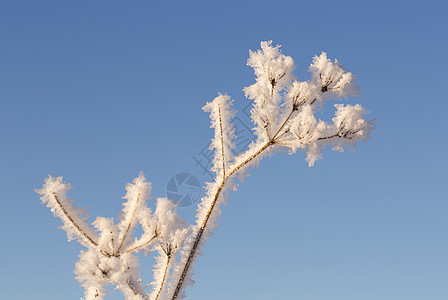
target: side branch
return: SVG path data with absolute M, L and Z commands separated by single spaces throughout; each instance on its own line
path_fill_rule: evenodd
M 228 179 L 233 175 L 239 170 L 246 165 L 263 152 L 270 146 L 274 144 L 274 142 L 268 142 L 263 146 L 255 153 L 253 154 L 242 163 L 235 167 L 221 182 L 214 197 L 210 207 L 202 223 L 189 254 L 182 273 L 178 282 L 172 298 L 172 300 L 176 299 L 183 285 L 184 280 L 190 267 L 191 263 L 192 263 L 200 241 L 202 237 L 212 213 L 219 197 L 221 194 L 224 186 Z
M 158 300 L 159 298 L 159 296 L 163 289 L 167 276 L 168 271 L 169 269 L 171 257 L 168 257 L 167 260 L 168 260 L 166 264 L 162 281 L 160 285 L 160 287 L 155 298 L 155 300 Z
M 158 232 L 156 232 L 150 239 L 145 242 L 141 244 L 128 249 L 125 251 L 123 252 L 127 253 L 135 251 L 143 248 L 153 241 L 157 236 L 158 238 Z
M 72 226 L 76 229 L 81 236 L 85 238 L 88 242 L 92 244 L 92 246 L 96 247 L 98 246 L 97 242 L 94 241 L 92 237 L 89 236 L 86 232 L 82 230 L 79 226 L 69 214 L 60 201 L 57 196 L 55 192 L 52 193 L 54 197 L 56 202 L 63 213 L 70 222 Z
M 220 129 L 221 147 L 222 164 L 223 174 L 224 179 L 226 176 L 225 156 L 224 149 L 225 145 L 224 145 L 223 126 L 222 121 L 221 108 L 219 104 L 218 105 L 218 110 Z
M 164 252 L 167 258 L 165 259 L 167 259 L 164 270 L 164 274 L 162 280 L 160 284 L 160 288 L 159 288 L 155 298 L 154 300 L 158 300 L 161 293 L 163 289 L 167 278 L 168 272 L 170 268 L 170 264 L 172 257 L 173 254 L 171 245 L 166 245 L 166 247 L 162 247 L 162 249 Z
M 119 253 L 123 245 L 123 244 L 127 237 L 127 235 L 130 229 L 133 222 L 134 217 L 140 198 L 140 192 L 137 197 L 133 211 L 128 225 L 125 233 L 117 250 L 117 253 Z
M 317 140 L 323 140 L 335 138 L 348 139 L 353 139 L 353 136 L 360 131 L 364 129 L 364 127 L 356 130 L 353 129 L 348 131 L 344 133 L 340 131 L 334 135 L 323 137 L 318 138 Z
M 134 294 L 136 296 L 140 298 L 141 299 L 145 300 L 149 299 L 148 295 L 143 291 L 134 285 L 134 283 L 129 280 L 126 282 L 129 288 Z

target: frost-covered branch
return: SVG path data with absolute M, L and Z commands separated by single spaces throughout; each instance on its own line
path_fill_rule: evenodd
M 170 270 L 173 266 L 174 261 L 173 261 L 179 249 L 179 245 L 177 244 L 166 243 L 165 245 L 160 245 L 158 249 L 159 253 L 159 257 L 156 257 L 157 262 L 156 266 L 159 273 L 155 274 L 153 284 L 155 288 L 151 296 L 152 299 L 157 300 L 161 299 L 163 297 L 162 292 L 165 290 Z
M 157 200 L 157 207 L 153 214 L 146 204 L 146 200 L 150 199 L 150 183 L 146 181 L 144 176 L 141 172 L 139 177 L 126 186 L 126 193 L 120 222 L 115 224 L 112 218 L 97 217 L 93 224 L 96 232 L 85 223 L 86 219 L 83 215 L 84 210 L 73 207 L 73 200 L 68 200 L 66 194 L 71 185 L 63 183 L 62 177 L 55 178 L 50 176 L 46 179 L 44 187 L 36 192 L 42 195 L 42 202 L 52 209 L 55 216 L 61 218 L 64 224 L 63 229 L 67 231 L 70 239 L 73 235 L 88 249 L 81 252 L 80 259 L 77 263 L 75 271 L 77 278 L 85 289 L 85 299 L 103 299 L 108 285 L 116 286 L 127 299 L 150 300 L 150 295 L 145 292 L 141 283 L 139 263 L 135 253 L 142 250 L 149 253 L 151 248 L 166 244 L 181 245 L 186 235 L 187 229 L 185 224 L 181 222 L 175 211 L 175 205 L 163 198 Z M 143 235 L 138 239 L 132 240 L 133 230 L 139 223 L 144 229 Z
M 132 245 L 127 249 L 123 252 L 128 253 L 141 250 L 142 249 L 146 248 L 146 246 L 150 244 L 153 240 L 159 236 L 159 233 L 156 231 L 153 236 L 149 238 L 145 241 L 140 243 L 136 242 L 136 245 Z
M 126 230 L 123 235 L 121 239 L 121 241 L 117 250 L 117 252 L 121 252 L 120 251 L 128 235 L 129 231 L 131 231 L 131 226 L 133 225 L 134 217 L 140 198 L 140 194 L 137 194 L 136 200 L 134 206 L 134 207 L 130 216 L 130 218 L 128 222 L 128 227 L 127 225 Z
M 233 100 L 227 95 L 220 95 L 203 107 L 204 111 L 209 112 L 214 135 L 210 148 L 214 153 L 211 170 L 215 175 L 214 180 L 206 184 L 206 192 L 198 207 L 195 224 L 189 226 L 180 220 L 174 203 L 164 198 L 158 198 L 154 212 L 146 205 L 150 197 L 151 186 L 142 173 L 131 183 L 126 186 L 125 202 L 118 223 L 111 218 L 97 217 L 93 223 L 94 229 L 87 225 L 83 210 L 76 208 L 66 195 L 71 186 L 63 182 L 61 177 L 46 179 L 43 189 L 37 191 L 41 196 L 42 202 L 51 208 L 55 216 L 61 218 L 69 238 L 76 237 L 88 250 L 82 251 L 75 270 L 77 278 L 85 289 L 85 299 L 102 299 L 109 285 L 117 286 L 127 299 L 171 300 L 185 298 L 185 287 L 192 284 L 192 268 L 205 242 L 212 234 L 217 225 L 218 217 L 230 191 L 235 191 L 238 183 L 242 181 L 250 169 L 258 165 L 263 157 L 287 150 L 291 154 L 300 149 L 305 152 L 309 167 L 322 157 L 322 150 L 329 145 L 333 150 L 342 152 L 346 148 L 353 150 L 359 142 L 368 140 L 374 128 L 374 120 L 366 120 L 364 116 L 369 112 L 358 104 L 335 104 L 335 113 L 330 122 L 318 119 L 315 115 L 330 100 L 343 100 L 360 94 L 355 82 L 355 77 L 336 60 L 332 62 L 325 53 L 315 57 L 308 70 L 311 74 L 311 80 L 299 82 L 292 72 L 296 67 L 292 58 L 283 54 L 278 46 L 272 46 L 272 42 L 262 42 L 260 50 L 250 52 L 247 64 L 253 68 L 256 77 L 255 83 L 244 89 L 246 97 L 253 101 L 251 117 L 256 138 L 245 152 L 232 156 L 235 145 L 235 128 L 231 121 L 236 112 L 232 109 Z M 151 293 L 146 293 L 141 282 L 137 253 L 150 253 L 157 252 Z M 137 238 L 134 233 L 136 226 L 142 226 L 143 234 Z
M 98 235 L 84 222 L 87 218 L 85 215 L 85 209 L 78 208 L 73 205 L 73 201 L 69 199 L 66 195 L 71 188 L 70 184 L 66 184 L 61 177 L 53 177 L 49 176 L 45 181 L 43 188 L 35 191 L 42 196 L 41 199 L 43 204 L 47 204 L 55 216 L 60 218 L 64 224 L 62 227 L 66 232 L 69 240 L 76 238 L 80 241 L 80 243 L 87 247 L 96 247 L 98 242 Z
M 374 126 L 372 121 L 366 121 L 362 115 L 369 112 L 360 106 L 337 104 L 332 126 L 314 117 L 315 111 L 330 98 L 339 99 L 358 95 L 358 89 L 354 82 L 355 77 L 337 62 L 331 62 L 324 53 L 315 57 L 309 70 L 312 74 L 312 81 L 298 82 L 292 74 L 295 67 L 293 59 L 280 53 L 280 46 L 271 47 L 271 42 L 261 42 L 261 50 L 251 53 L 247 64 L 255 69 L 256 83 L 244 89 L 247 97 L 254 102 L 251 114 L 257 139 L 246 152 L 232 159 L 233 163 L 226 174 L 207 186 L 207 195 L 202 199 L 197 216 L 197 233 L 181 261 L 182 269 L 171 299 L 184 298 L 184 287 L 191 283 L 191 267 L 198 255 L 199 250 L 216 225 L 216 220 L 220 213 L 219 204 L 223 203 L 227 191 L 236 189 L 235 177 L 241 178 L 245 176 L 247 169 L 257 165 L 260 159 L 267 153 L 271 154 L 284 147 L 292 153 L 301 148 L 307 152 L 307 159 L 311 167 L 321 155 L 321 150 L 331 142 L 334 150 L 342 151 L 344 144 L 352 150 L 358 141 L 367 141 Z M 222 128 L 211 110 L 212 126 L 215 130 L 215 138 L 211 145 L 219 143 L 217 128 Z M 219 107 L 219 97 L 206 106 L 208 112 L 212 106 Z M 215 162 L 219 154 L 219 148 L 215 146 Z M 217 168 L 211 169 L 216 172 Z
M 133 184 L 128 184 L 126 187 L 127 194 L 123 198 L 127 200 L 123 205 L 121 222 L 118 224 L 119 234 L 118 238 L 120 242 L 115 252 L 120 252 L 123 246 L 132 242 L 127 239 L 131 236 L 134 229 L 138 224 L 144 224 L 145 219 L 151 215 L 151 211 L 146 205 L 146 201 L 150 199 L 151 184 L 147 182 L 142 172 L 139 177 L 134 180 Z
M 211 102 L 204 106 L 203 110 L 210 113 L 211 127 L 215 129 L 215 136 L 209 148 L 215 151 L 213 162 L 212 170 L 219 178 L 226 177 L 227 169 L 232 159 L 232 150 L 235 146 L 234 139 L 235 141 L 235 129 L 231 121 L 235 114 L 235 113 L 232 109 L 232 104 L 233 102 L 228 95 L 220 95 Z

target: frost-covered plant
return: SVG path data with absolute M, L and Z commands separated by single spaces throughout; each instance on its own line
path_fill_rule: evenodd
M 192 267 L 201 252 L 201 248 L 217 225 L 217 220 L 229 191 L 236 190 L 238 181 L 246 176 L 249 169 L 257 165 L 262 158 L 280 151 L 295 152 L 300 149 L 306 152 L 308 164 L 312 166 L 322 155 L 322 151 L 328 144 L 334 150 L 343 152 L 344 148 L 353 149 L 359 141 L 367 141 L 374 126 L 373 121 L 367 121 L 363 116 L 369 112 L 359 105 L 335 104 L 335 114 L 331 123 L 316 119 L 315 114 L 330 99 L 340 100 L 360 94 L 353 75 L 336 61 L 332 62 L 325 53 L 315 57 L 309 69 L 311 81 L 298 82 L 292 72 L 295 66 L 292 58 L 281 53 L 280 46 L 274 46 L 269 42 L 261 42 L 261 50 L 251 52 L 247 63 L 255 70 L 256 82 L 243 90 L 248 98 L 254 101 L 251 113 L 256 138 L 245 152 L 235 156 L 231 153 L 235 146 L 235 130 L 231 121 L 235 113 L 232 107 L 233 100 L 227 95 L 220 95 L 205 105 L 204 110 L 210 113 L 211 127 L 216 130 L 211 145 L 214 155 L 212 170 L 215 174 L 214 182 L 207 182 L 205 195 L 198 206 L 195 224 L 187 225 L 176 215 L 176 205 L 165 198 L 159 198 L 154 212 L 145 204 L 150 197 L 151 186 L 142 174 L 126 187 L 126 195 L 122 215 L 117 223 L 110 219 L 99 217 L 93 222 L 94 230 L 86 222 L 83 210 L 75 207 L 66 195 L 71 186 L 63 182 L 62 177 L 50 177 L 46 179 L 44 187 L 36 192 L 42 195 L 41 199 L 63 223 L 69 239 L 75 238 L 88 249 L 82 252 L 75 270 L 78 279 L 85 289 L 85 299 L 102 299 L 108 285 L 115 285 L 129 299 L 181 299 L 185 297 L 185 286 L 194 284 Z M 137 253 L 158 251 L 151 291 L 148 295 L 141 283 Z M 143 235 L 138 238 L 133 237 L 133 232 L 137 225 L 143 227 Z
M 175 212 L 176 205 L 165 198 L 158 198 L 154 214 L 145 203 L 150 197 L 151 184 L 147 181 L 141 172 L 139 177 L 126 186 L 126 193 L 121 216 L 118 223 L 114 223 L 113 219 L 97 217 L 93 224 L 95 231 L 85 222 L 85 209 L 76 208 L 66 195 L 71 186 L 63 182 L 62 177 L 55 178 L 50 176 L 46 179 L 44 187 L 36 192 L 42 195 L 41 200 L 50 208 L 54 215 L 62 219 L 63 223 L 62 229 L 66 231 L 69 240 L 76 238 L 87 250 L 81 252 L 80 259 L 76 265 L 75 271 L 77 278 L 85 289 L 85 299 L 102 299 L 106 292 L 105 288 L 110 284 L 115 285 L 129 299 L 150 299 L 144 290 L 141 283 L 138 258 L 134 255 L 140 251 L 149 253 L 151 249 L 158 251 L 157 266 L 153 283 L 154 288 L 151 299 L 155 299 L 163 291 L 165 278 L 174 261 L 173 258 L 182 245 L 188 230 L 187 226 L 182 222 Z M 144 232 L 140 238 L 133 238 L 133 230 L 140 225 Z

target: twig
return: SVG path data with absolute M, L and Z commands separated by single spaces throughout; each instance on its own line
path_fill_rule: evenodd
M 128 233 L 131 227 L 134 217 L 138 204 L 138 203 L 140 199 L 140 192 L 137 197 L 130 221 L 128 225 L 125 233 L 117 250 L 117 253 L 119 253 L 123 245 L 123 244 L 126 239 Z
M 219 120 L 220 128 L 221 146 L 222 164 L 223 173 L 223 177 L 226 177 L 225 160 L 224 145 L 223 128 L 221 110 L 220 106 L 218 103 L 218 108 Z
M 134 247 L 126 250 L 125 252 L 124 250 L 124 253 L 128 253 L 133 251 L 138 250 L 141 248 L 145 247 L 147 245 L 157 237 L 158 237 L 158 234 L 156 233 L 155 232 L 154 236 L 152 236 L 149 240 L 144 243 Z
M 54 195 L 55 200 L 62 211 L 67 218 L 82 236 L 87 240 L 95 247 L 99 246 L 98 245 L 87 233 L 82 230 L 79 226 L 68 213 L 62 204 L 59 200 L 55 192 L 53 192 L 53 197 Z
M 163 278 L 161 282 L 160 287 L 154 300 L 158 300 L 159 296 L 163 289 L 167 276 L 170 266 L 170 262 L 172 257 L 171 246 L 170 244 L 168 247 L 167 245 L 167 249 L 163 248 L 162 249 L 165 253 L 167 257 Z

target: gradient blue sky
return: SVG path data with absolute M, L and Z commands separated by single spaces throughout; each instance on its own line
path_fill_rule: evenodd
M 217 233 L 208 242 L 195 268 L 197 285 L 187 290 L 188 299 L 407 300 L 446 300 L 448 295 L 447 111 L 447 4 L 443 1 L 271 1 L 0 1 L 0 178 L 1 197 L 0 224 L 1 236 L 0 299 L 79 299 L 83 293 L 72 273 L 80 247 L 76 242 L 68 243 L 59 221 L 40 202 L 33 189 L 40 188 L 46 175 L 62 176 L 74 186 L 71 196 L 93 216 L 114 217 L 121 208 L 124 185 L 143 171 L 153 183 L 153 196 L 164 196 L 167 181 L 178 172 L 192 172 L 202 183 L 206 180 L 192 159 L 211 138 L 208 115 L 200 109 L 220 92 L 230 93 L 241 110 L 247 103 L 241 89 L 254 82 L 252 71 L 246 64 L 249 49 L 258 49 L 260 40 L 270 40 L 283 45 L 283 52 L 293 57 L 297 66 L 296 75 L 303 80 L 309 78 L 306 70 L 315 54 L 325 51 L 356 74 L 361 88 L 361 99 L 351 99 L 372 111 L 371 118 L 378 117 L 377 128 L 370 143 L 360 145 L 356 152 L 335 153 L 327 151 L 315 167 L 309 169 L 302 153 L 276 156 L 262 162 L 237 192 L 230 194 L 230 203 L 224 210 Z M 143 277 L 150 280 L 153 260 L 142 259 Z M 194 207 L 181 208 L 182 215 L 191 219 Z M 119 293 L 113 293 L 107 299 L 123 299 Z

